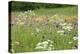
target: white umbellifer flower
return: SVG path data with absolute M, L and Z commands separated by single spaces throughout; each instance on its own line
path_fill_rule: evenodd
M 53 46 L 53 43 L 52 45 L 53 41 L 49 40 L 41 42 L 40 42 L 36 45 L 35 49 L 47 50 L 52 50 Z
M 42 46 L 38 46 L 34 49 L 43 49 L 43 47 Z
M 24 25 L 24 22 L 21 22 L 18 24 L 23 25 Z
M 53 43 L 53 41 L 50 41 L 50 43 Z
M 44 42 L 38 43 L 36 49 L 46 49 L 48 44 L 46 41 Z
M 48 46 L 52 47 L 54 45 L 51 44 Z
M 33 35 L 35 33 L 30 33 Z
M 30 10 L 28 10 L 28 12 L 33 12 Z
M 42 44 L 42 43 L 38 43 L 37 46 L 43 45 Z
M 72 28 L 73 30 L 73 27 L 69 25 L 64 26 L 62 28 L 66 30 L 71 31 Z
M 68 23 L 60 23 L 61 26 L 64 26 Z
M 63 23 L 63 25 L 67 25 L 67 23 Z
M 47 43 L 49 42 L 46 41 L 42 42 L 42 44 L 49 44 Z
M 48 42 L 53 43 L 53 41 L 49 40 L 47 40 Z
M 68 29 L 68 31 L 71 31 L 71 29 Z
M 38 28 L 36 28 L 36 32 L 40 32 L 40 29 Z
M 74 42 L 71 41 L 67 43 L 69 43 L 70 44 Z
M 77 40 L 79 38 L 77 37 L 73 37 L 73 40 Z
M 26 11 L 23 13 L 27 14 L 29 12 Z
M 50 42 L 50 40 L 46 40 L 49 42 Z
M 19 22 L 16 22 L 17 25 Z
M 43 48 L 46 49 L 48 45 L 48 43 L 49 42 L 45 41 L 43 43 L 42 41 Z
M 52 50 L 51 46 L 50 48 L 49 46 L 48 51 Z
M 65 26 L 61 27 L 66 30 L 68 28 Z
M 66 26 L 67 29 L 72 29 L 72 27 L 70 26 Z
M 46 49 L 48 45 L 49 44 L 43 44 L 43 49 Z
M 73 29 L 73 27 L 70 27 L 70 29 Z
M 58 31 L 56 32 L 58 33 L 64 33 L 64 30 L 60 30 Z

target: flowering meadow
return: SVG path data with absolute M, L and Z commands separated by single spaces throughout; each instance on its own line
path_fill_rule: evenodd
M 77 20 L 78 22 L 77 12 L 77 8 L 75 7 L 67 7 L 65 8 L 48 9 L 45 9 L 31 10 L 16 12 L 18 11 L 11 12 L 11 45 L 10 43 L 11 47 L 10 51 L 14 53 L 17 52 L 30 52 L 43 51 L 47 51 L 62 50 L 77 49 L 78 47 L 78 25 Z

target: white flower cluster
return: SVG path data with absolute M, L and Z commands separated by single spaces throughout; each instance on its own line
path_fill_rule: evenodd
M 62 28 L 62 30 L 59 30 L 56 32 L 61 34 L 61 35 L 65 32 L 67 31 L 68 32 L 72 30 L 73 28 L 71 23 L 61 23 L 59 24 Z
M 36 45 L 35 49 L 40 50 L 54 50 L 55 49 L 53 45 L 53 41 L 49 40 L 41 42 L 40 42 Z
M 24 12 L 27 13 L 29 15 L 31 15 L 35 16 L 35 15 L 34 11 L 30 10 L 26 11 L 28 12 Z
M 79 38 L 77 37 L 73 37 L 73 40 L 77 40 Z
M 39 33 L 41 30 L 42 29 L 36 28 L 36 32 Z
M 71 23 L 60 23 L 60 24 L 62 27 L 62 29 L 69 31 L 71 31 L 73 28 Z
M 35 13 L 35 12 L 31 10 L 27 10 L 29 11 L 21 12 L 19 13 L 18 17 L 23 17 L 21 16 L 25 17 L 33 15 L 34 17 Z
M 64 23 L 62 27 L 64 30 L 71 31 L 73 28 L 71 23 L 67 24 L 68 23 Z
M 35 16 L 35 15 L 34 11 L 28 10 L 29 11 L 21 12 L 19 13 L 16 19 L 17 20 L 16 24 L 20 25 L 24 25 L 29 17 L 30 18 L 32 17 L 30 16 Z

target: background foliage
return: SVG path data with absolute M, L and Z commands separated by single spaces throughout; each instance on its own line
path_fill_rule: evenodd
M 70 6 L 70 7 L 75 5 L 68 5 L 64 4 L 65 5 L 61 4 L 57 4 L 47 3 L 41 3 L 29 2 L 18 2 L 20 1 L 17 2 L 13 1 L 15 2 L 10 2 L 11 7 L 10 7 L 12 11 L 24 11 L 37 9 L 44 8 L 61 8 L 59 7 L 63 8 L 61 7 L 65 8 L 63 7 L 69 7 Z

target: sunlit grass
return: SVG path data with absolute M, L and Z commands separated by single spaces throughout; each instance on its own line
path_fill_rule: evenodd
M 45 15 L 43 14 L 48 15 L 53 15 L 57 14 L 62 15 L 77 15 L 77 9 L 79 8 L 75 7 L 64 7 L 66 8 L 62 7 L 64 8 L 56 8 L 50 9 L 46 9 L 42 8 L 44 9 L 35 10 L 35 14 L 36 13 L 40 15 Z

